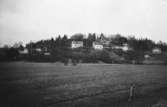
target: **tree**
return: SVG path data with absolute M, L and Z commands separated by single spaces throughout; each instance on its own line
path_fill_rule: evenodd
M 67 48 L 69 45 L 67 35 L 64 35 L 64 36 L 61 41 L 61 44 L 63 48 Z
M 91 46 L 92 48 L 92 44 L 95 40 L 96 42 L 96 34 L 93 34 L 89 33 L 87 39 L 86 38 L 84 45 L 85 43 L 85 46 L 90 48 Z
M 150 51 L 155 47 L 155 43 L 153 41 L 146 38 L 147 39 L 137 39 L 133 37 L 129 37 L 128 40 L 128 42 L 129 46 L 133 48 L 134 50 L 139 51 L 144 51 L 142 52 Z
M 83 41 L 84 35 L 80 33 L 76 34 L 75 34 L 71 36 L 71 40 L 79 41 Z
M 55 43 L 56 47 L 61 47 L 61 36 L 59 35 L 56 39 Z
M 17 49 L 13 48 L 10 48 L 6 50 L 6 56 L 9 61 L 16 60 L 17 60 L 17 58 L 19 55 L 19 53 Z
M 16 48 L 23 47 L 23 42 L 20 41 L 20 42 L 13 43 L 15 44 L 11 47 Z
M 131 61 L 129 62 L 134 61 L 137 63 L 141 63 L 144 59 L 144 52 L 140 51 L 130 51 L 126 52 L 124 56 L 126 60 L 127 61 Z
M 122 36 L 119 34 L 118 34 L 114 37 L 116 38 L 113 38 L 112 42 L 113 44 L 122 46 L 124 44 L 128 42 L 127 38 Z
M 164 52 L 166 52 L 167 50 L 167 44 L 164 42 L 160 41 L 155 45 L 158 47 Z
M 90 33 L 89 32 L 88 37 L 87 39 L 91 41 L 95 41 L 96 39 L 96 34 L 92 34 Z

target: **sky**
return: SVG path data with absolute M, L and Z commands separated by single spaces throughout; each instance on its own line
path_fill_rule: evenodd
M 162 41 L 167 42 L 167 0 L 0 0 L 0 46 L 6 44 L 13 44 L 16 42 L 21 41 L 27 43 L 31 41 L 35 41 L 43 39 L 47 39 L 52 37 L 56 38 L 55 37 L 60 34 L 61 35 L 65 34 L 70 35 L 77 33 L 81 33 L 85 34 L 90 33 L 94 33 L 115 34 L 119 33 L 125 36 L 134 35 L 138 38 L 145 37 L 149 38 L 155 41 Z

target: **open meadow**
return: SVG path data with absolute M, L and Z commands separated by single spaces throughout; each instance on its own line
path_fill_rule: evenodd
M 11 62 L 7 63 L 0 63 L 0 98 L 1 96 L 0 105 L 2 107 L 152 107 L 160 101 L 167 101 L 167 66 L 159 65 L 141 65 L 119 64 L 79 64 L 76 66 L 71 65 L 65 66 L 60 63 L 39 63 L 17 62 Z M 128 102 L 129 92 L 129 88 L 131 84 L 135 85 L 133 98 L 131 102 Z

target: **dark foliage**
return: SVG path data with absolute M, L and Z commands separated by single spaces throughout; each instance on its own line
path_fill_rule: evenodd
M 55 62 L 59 61 L 64 63 L 64 65 L 68 65 L 69 60 L 71 60 L 72 64 L 75 65 L 80 62 L 87 63 L 96 63 L 100 61 L 106 63 L 132 63 L 133 61 L 136 63 L 141 63 L 144 59 L 144 54 L 147 53 L 151 53 L 152 49 L 156 47 L 160 48 L 161 49 L 163 53 L 167 52 L 167 44 L 161 41 L 156 44 L 155 42 L 146 38 L 147 39 L 137 39 L 134 37 L 125 37 L 119 34 L 113 37 L 106 37 L 102 32 L 99 37 L 94 33 L 89 33 L 86 39 L 84 34 L 79 33 L 71 36 L 69 39 L 67 35 L 65 35 L 62 37 L 59 35 L 56 39 L 52 38 L 47 40 L 42 40 L 35 42 L 31 42 L 27 44 L 25 48 L 27 48 L 29 53 L 27 55 L 23 55 L 19 54 L 19 50 L 24 50 L 24 49 L 23 45 L 18 48 L 9 48 L 5 47 L 0 49 L 0 61 L 9 61 L 24 60 L 28 61 L 45 62 Z M 120 49 L 111 49 L 113 48 L 107 49 L 102 50 L 104 51 L 99 51 L 95 50 L 92 48 L 92 44 L 94 41 L 98 41 L 99 40 L 110 40 L 110 45 L 108 46 L 112 47 L 113 45 L 122 46 L 125 44 L 129 44 L 127 45 L 132 49 L 124 53 L 124 51 Z M 84 47 L 75 49 L 71 49 L 71 41 L 83 41 L 83 43 Z M 37 51 L 36 49 L 42 49 Z M 167 55 L 165 54 L 164 54 L 165 58 Z M 50 54 L 45 54 L 48 53 Z
M 4 48 L 0 49 L 0 61 L 16 61 L 18 59 L 19 53 L 17 49 L 13 48 Z

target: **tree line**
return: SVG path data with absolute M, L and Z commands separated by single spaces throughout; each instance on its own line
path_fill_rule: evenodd
M 90 33 L 86 36 L 80 33 L 72 35 L 69 39 L 68 37 L 70 36 L 64 35 L 62 36 L 60 35 L 55 38 L 48 39 L 46 40 L 42 40 L 35 42 L 29 42 L 25 47 L 21 45 L 17 47 L 4 47 L 0 49 L 0 61 L 15 61 L 22 60 L 27 61 L 48 62 L 54 62 L 58 61 L 63 63 L 66 64 L 70 61 L 75 64 L 76 63 L 80 62 L 85 63 L 90 63 L 88 62 L 95 63 L 99 62 L 110 63 L 130 63 L 134 61 L 138 63 L 142 62 L 144 60 L 144 56 L 147 52 L 147 54 L 151 54 L 152 49 L 156 47 L 161 49 L 163 54 L 167 52 L 167 45 L 166 43 L 161 41 L 157 43 L 156 43 L 152 40 L 145 38 L 136 38 L 133 36 L 126 37 L 119 34 L 112 36 L 106 36 L 105 34 L 101 33 L 101 34 L 97 36 L 98 35 L 94 33 Z M 96 50 L 92 48 L 92 44 L 95 40 L 96 41 L 101 39 L 105 39 L 110 42 L 109 43 L 109 47 L 111 47 L 115 45 L 118 46 L 123 46 L 124 44 L 128 44 L 128 46 L 132 49 L 126 52 L 120 49 L 114 49 L 110 48 L 104 49 L 101 51 Z M 73 41 L 83 41 L 83 48 L 71 49 L 71 42 Z M 24 48 L 28 49 L 28 54 L 24 55 L 20 55 L 19 51 L 26 49 Z M 34 50 L 37 49 L 41 49 L 40 52 Z M 45 53 L 50 53 L 46 56 Z

